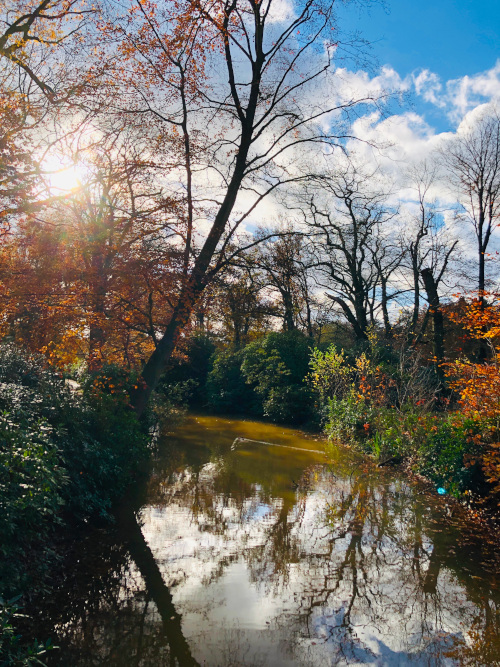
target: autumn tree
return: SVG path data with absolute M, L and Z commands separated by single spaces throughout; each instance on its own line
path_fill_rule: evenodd
M 5 226 L 11 218 L 41 210 L 56 199 L 53 192 L 44 190 L 43 176 L 51 169 L 47 165 L 58 142 L 69 134 L 82 131 L 92 110 L 85 108 L 79 96 L 89 82 L 87 63 L 80 57 L 76 62 L 75 55 L 88 33 L 84 31 L 88 23 L 87 18 L 95 13 L 95 8 L 80 0 L 6 0 L 0 8 L 0 215 Z
M 263 200 L 280 187 L 301 177 L 297 149 L 315 145 L 338 143 L 343 131 L 338 124 L 318 123 L 326 116 L 340 118 L 362 101 L 354 98 L 339 100 L 330 68 L 333 56 L 342 53 L 340 40 L 331 45 L 329 41 L 334 22 L 334 3 L 315 0 L 295 3 L 288 12 L 274 0 L 259 2 L 252 0 L 157 4 L 147 1 L 127 3 L 124 8 L 112 6 L 104 27 L 104 52 L 108 56 L 114 47 L 114 93 L 106 111 L 125 122 L 139 124 L 153 137 L 163 134 L 172 144 L 164 175 L 171 188 L 184 194 L 184 211 L 176 215 L 178 246 L 183 258 L 183 284 L 157 346 L 141 372 L 147 388 L 133 397 L 137 412 L 141 414 L 151 391 L 156 385 L 198 298 L 212 278 L 228 261 L 227 251 L 237 236 L 239 227 Z M 112 46 L 105 41 L 110 33 Z
M 478 363 L 463 358 L 447 365 L 446 372 L 452 388 L 457 392 L 462 414 L 480 424 L 481 440 L 483 448 L 482 461 L 484 473 L 493 493 L 500 495 L 500 294 L 485 294 L 485 304 L 476 299 L 468 303 L 463 311 L 455 318 L 468 333 L 472 339 L 480 340 L 490 347 L 490 360 Z
M 108 136 L 101 138 L 97 146 L 92 148 L 86 184 L 64 207 L 68 238 L 72 238 L 75 262 L 81 267 L 81 279 L 85 284 L 85 301 L 89 331 L 89 360 L 103 360 L 103 348 L 114 339 L 130 340 L 132 331 L 149 339 L 151 350 L 157 342 L 157 332 L 164 322 L 169 309 L 167 298 L 175 290 L 176 272 L 180 267 L 177 249 L 170 246 L 171 236 L 164 220 L 175 210 L 175 202 L 165 195 L 155 179 L 156 163 L 149 159 L 143 143 L 123 132 L 110 132 Z M 124 354 L 130 363 L 130 351 Z
M 52 75 L 47 56 L 81 30 L 85 17 L 96 12 L 95 6 L 89 6 L 82 0 L 5 0 L 0 10 L 0 58 L 8 61 L 21 71 L 46 95 L 53 100 L 57 92 L 50 79 Z
M 44 273 L 34 288 L 39 298 L 38 310 L 43 311 L 45 303 L 44 326 L 34 327 L 49 339 L 50 346 L 32 343 L 30 348 L 49 352 L 54 362 L 63 364 L 85 359 L 91 369 L 106 361 L 137 365 L 155 346 L 157 332 L 164 324 L 169 311 L 168 297 L 175 292 L 179 262 L 177 249 L 170 246 L 170 236 L 164 224 L 164 216 L 175 208 L 175 203 L 164 195 L 154 178 L 155 164 L 144 159 L 141 143 L 123 133 L 110 133 L 80 152 L 80 166 L 83 180 L 75 191 L 46 207 L 35 216 L 28 216 L 28 223 L 17 227 L 5 249 L 11 258 L 10 271 L 3 271 L 4 313 L 8 312 L 9 293 L 12 313 L 8 318 L 12 330 L 18 329 L 33 309 L 32 291 L 28 277 L 32 272 Z M 64 337 L 46 316 L 48 310 L 66 314 L 64 320 L 66 331 Z M 55 245 L 51 251 L 47 245 L 49 239 Z M 18 256 L 18 270 L 12 264 Z M 18 280 L 24 271 L 25 280 Z
M 76 280 L 68 260 L 67 249 L 59 229 L 53 226 L 42 227 L 34 218 L 30 217 L 16 224 L 15 232 L 5 236 L 0 247 L 0 298 L 1 320 L 0 330 L 2 337 L 32 351 L 43 352 L 55 363 L 65 365 L 83 356 L 84 320 L 82 305 L 79 296 L 81 287 Z

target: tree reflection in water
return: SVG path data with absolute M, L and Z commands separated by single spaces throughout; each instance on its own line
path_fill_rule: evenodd
M 61 664 L 102 665 L 211 665 L 446 664 L 499 665 L 499 597 L 493 574 L 499 571 L 498 554 L 485 536 L 462 515 L 447 519 L 441 500 L 425 493 L 396 474 L 369 465 L 338 449 L 330 465 L 318 454 L 256 445 L 245 441 L 231 451 L 231 444 L 238 435 L 317 450 L 318 444 L 285 429 L 267 425 L 204 418 L 188 422 L 168 444 L 148 487 L 147 498 L 137 522 L 132 512 L 126 512 L 116 536 L 102 549 L 100 570 L 91 577 L 92 565 L 81 564 L 79 580 L 57 612 L 50 612 L 58 630 Z

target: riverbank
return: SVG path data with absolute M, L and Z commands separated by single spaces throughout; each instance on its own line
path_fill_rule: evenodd
M 39 357 L 26 355 L 14 348 L 3 345 L 0 349 L 0 496 L 0 600 L 1 631 L 0 652 L 2 664 L 28 664 L 43 655 L 49 646 L 32 642 L 27 644 L 16 635 L 19 613 L 24 613 L 32 598 L 49 586 L 61 559 L 60 534 L 77 531 L 89 521 L 111 520 L 113 506 L 123 495 L 128 486 L 146 469 L 150 454 L 148 428 L 139 423 L 128 406 L 128 390 L 125 373 L 108 371 L 84 378 L 78 392 L 72 388 Z
M 238 349 L 216 349 L 210 354 L 200 354 L 215 347 L 209 336 L 193 336 L 181 362 L 165 377 L 163 391 L 175 393 L 179 387 L 191 386 L 190 402 L 193 408 L 205 407 L 217 414 L 244 414 L 250 418 L 266 418 L 275 423 L 291 424 L 299 428 L 306 424 L 318 429 L 325 428 L 327 435 L 341 444 L 348 444 L 371 456 L 378 462 L 393 460 L 409 462 L 414 473 L 428 478 L 448 495 L 467 500 L 472 496 L 486 499 L 491 507 L 497 506 L 500 495 L 500 472 L 495 385 L 471 384 L 474 374 L 493 372 L 493 365 L 451 362 L 439 374 L 418 350 L 407 346 L 404 341 L 384 341 L 374 329 L 365 343 L 348 349 L 331 346 L 314 347 L 313 342 L 298 331 L 273 332 Z M 489 409 L 480 410 L 482 400 Z M 201 367 L 198 362 L 202 355 L 204 361 Z
M 129 406 L 129 394 L 136 379 L 121 369 L 112 367 L 84 379 L 77 393 L 41 361 L 3 347 L 0 395 L 4 412 L 2 503 L 6 507 L 0 528 L 6 545 L 0 566 L 4 587 L 2 592 L 8 601 L 20 594 L 24 605 L 43 587 L 65 549 L 56 546 L 56 532 L 65 526 L 112 518 L 112 508 L 150 460 L 150 437 L 147 423 L 139 424 Z M 311 427 L 317 429 L 322 421 L 326 424 L 326 434 L 340 445 L 331 447 L 370 456 L 373 464 L 401 462 L 407 475 L 428 480 L 428 489 L 450 519 L 459 514 L 451 497 L 459 499 L 467 506 L 468 517 L 486 542 L 498 531 L 498 520 L 484 501 L 485 479 L 481 477 L 484 449 L 480 436 L 485 423 L 442 410 L 436 412 L 414 400 L 399 407 L 383 405 L 388 387 L 374 391 L 381 385 L 382 371 L 364 356 L 358 371 L 336 350 L 314 351 L 311 362 L 301 353 L 311 351 L 299 334 L 273 334 L 266 344 L 253 345 L 252 354 L 244 358 L 237 352 L 239 367 L 214 363 L 211 371 L 207 371 L 206 384 L 213 396 L 226 396 L 232 391 L 232 407 L 270 412 L 268 419 L 282 422 L 299 396 L 306 402 L 294 415 L 300 423 L 306 414 Z M 34 644 L 23 649 L 16 638 L 12 622 L 19 600 L 5 606 L 2 654 L 20 662 L 23 650 L 44 651 L 48 647 Z M 253 423 L 250 416 L 244 421 L 238 419 L 239 441 L 266 445 L 266 429 L 289 431 L 289 427 Z M 156 420 L 169 422 L 174 403 L 186 397 L 183 385 L 178 383 L 163 388 L 166 398 L 162 406 L 155 406 Z M 306 441 L 318 442 L 319 432 L 308 432 Z M 223 381 L 226 373 L 233 374 L 233 384 Z M 276 367 L 280 372 L 270 380 L 268 372 Z M 224 424 L 224 417 L 206 417 L 212 419 Z M 246 433 L 246 423 L 251 424 L 251 433 Z M 358 466 L 361 471 L 368 465 L 366 461 Z M 295 364 L 293 373 L 286 364 Z

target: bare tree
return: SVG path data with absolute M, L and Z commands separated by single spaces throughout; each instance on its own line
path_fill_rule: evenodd
M 261 283 L 263 287 L 269 288 L 278 294 L 280 304 L 275 312 L 283 319 L 283 330 L 290 331 L 297 329 L 300 324 L 304 324 L 309 336 L 312 337 L 312 304 L 313 300 L 308 279 L 308 262 L 303 234 L 293 229 L 292 223 L 288 222 L 275 228 L 259 230 L 256 239 L 262 238 L 255 252 L 247 257 L 248 266 L 258 268 L 261 272 Z
M 444 356 L 444 326 L 440 306 L 439 289 L 448 269 L 450 260 L 458 248 L 458 240 L 450 237 L 442 218 L 444 211 L 438 207 L 436 201 L 430 200 L 430 192 L 437 179 L 437 167 L 424 162 L 413 169 L 408 175 L 417 194 L 418 209 L 412 220 L 412 225 L 400 236 L 405 259 L 402 266 L 408 269 L 411 277 L 411 289 L 413 293 L 413 306 L 409 329 L 409 339 L 414 346 L 421 340 L 431 316 L 434 324 L 434 346 L 439 368 Z M 418 331 L 418 325 L 421 308 L 421 290 L 423 286 L 427 295 L 429 307 Z
M 394 275 L 401 265 L 403 261 L 404 253 L 393 237 L 393 234 L 384 234 L 382 229 L 382 233 L 375 235 L 373 241 L 372 260 L 377 273 L 377 277 L 372 289 L 372 297 L 369 304 L 371 324 L 376 324 L 376 314 L 378 307 L 380 307 L 385 335 L 388 339 L 392 337 L 392 326 L 389 314 L 389 306 L 391 301 L 397 298 L 402 291 L 393 280 Z
M 277 314 L 276 304 L 264 296 L 264 288 L 265 282 L 260 272 L 253 263 L 250 261 L 231 268 L 218 277 L 214 284 L 214 310 L 220 321 L 224 330 L 228 334 L 233 345 L 236 349 L 249 342 L 251 333 L 266 331 L 270 326 L 269 319 Z
M 498 223 L 500 212 L 500 117 L 496 108 L 491 114 L 482 116 L 474 125 L 469 124 L 464 130 L 460 130 L 454 138 L 442 148 L 439 159 L 446 172 L 445 176 L 450 179 L 462 208 L 462 217 L 472 225 L 477 240 L 478 260 L 478 270 L 477 287 L 481 301 L 486 288 L 485 266 L 488 247 L 494 228 Z
M 339 173 L 312 177 L 302 201 L 301 208 L 309 234 L 311 252 L 315 257 L 314 264 L 318 272 L 318 284 L 327 289 L 326 295 L 340 307 L 358 339 L 366 339 L 368 326 L 375 317 L 375 312 L 380 306 L 379 291 L 381 274 L 386 280 L 396 262 L 392 260 L 386 261 L 381 252 L 381 229 L 390 223 L 397 213 L 387 205 L 387 193 L 383 192 L 376 181 L 376 174 L 366 174 L 351 163 Z M 386 281 L 384 306 L 387 307 L 388 294 Z

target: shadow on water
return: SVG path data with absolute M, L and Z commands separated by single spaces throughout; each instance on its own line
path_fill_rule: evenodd
M 490 536 L 458 510 L 451 518 L 441 498 L 430 495 L 398 473 L 378 469 L 345 450 L 333 449 L 330 462 L 319 451 L 322 445 L 289 429 L 261 423 L 202 417 L 190 419 L 166 440 L 137 512 L 125 507 L 114 530 L 97 531 L 80 543 L 63 586 L 51 593 L 43 612 L 47 620 L 39 625 L 61 647 L 51 660 L 60 665 L 218 665 L 222 666 L 371 664 L 376 665 L 500 665 L 499 555 Z

